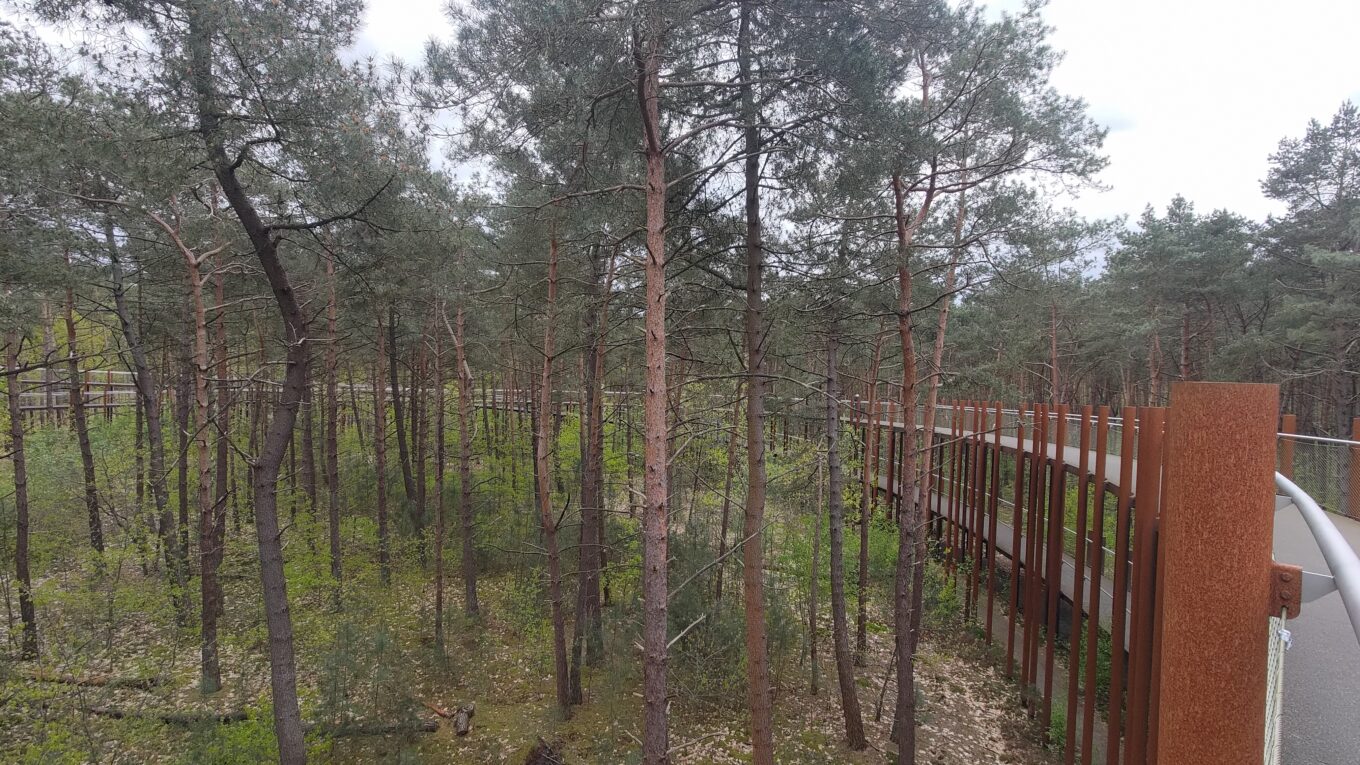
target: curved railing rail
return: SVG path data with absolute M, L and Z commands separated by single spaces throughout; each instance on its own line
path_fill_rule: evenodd
M 1276 488 L 1291 500 L 1298 509 L 1318 546 L 1330 571 L 1335 589 L 1339 591 L 1356 639 L 1360 643 L 1360 558 L 1316 501 L 1292 481 L 1279 473 L 1275 473 Z

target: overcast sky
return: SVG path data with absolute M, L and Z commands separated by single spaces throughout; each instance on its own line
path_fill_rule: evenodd
M 1162 208 L 1176 192 L 1185 195 L 1203 212 L 1222 207 L 1258 219 L 1278 210 L 1258 189 L 1270 155 L 1282 137 L 1301 135 L 1309 119 L 1328 120 L 1345 99 L 1360 101 L 1360 0 L 1053 0 L 1044 13 L 1054 31 L 1050 42 L 1067 56 L 1054 75 L 1054 84 L 1065 93 L 1087 99 L 1093 117 L 1111 130 L 1105 148 L 1112 162 L 1100 179 L 1109 190 L 1084 192 L 1071 205 L 1087 216 L 1137 215 L 1148 203 Z M 451 31 L 442 11 L 443 0 L 370 0 L 359 49 L 419 60 L 424 41 L 432 35 L 447 39 Z M 1022 0 L 994 0 L 989 6 L 1016 9 Z

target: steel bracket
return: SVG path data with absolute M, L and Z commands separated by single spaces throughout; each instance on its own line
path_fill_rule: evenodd
M 1338 589 L 1335 579 L 1331 575 L 1312 572 L 1304 570 L 1302 574 L 1302 603 L 1310 603 Z
M 1277 562 L 1272 562 L 1270 598 L 1268 606 L 1268 614 L 1275 617 L 1284 611 L 1286 619 L 1294 619 L 1298 617 L 1301 608 L 1304 573 L 1301 567 Z

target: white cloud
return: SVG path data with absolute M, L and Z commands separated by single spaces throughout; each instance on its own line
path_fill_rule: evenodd
M 1073 206 L 1089 216 L 1136 215 L 1147 203 L 1162 208 L 1177 192 L 1186 196 L 1202 211 L 1223 207 L 1258 219 L 1281 209 L 1261 194 L 1259 184 L 1280 138 L 1302 135 L 1309 119 L 1328 120 L 1346 98 L 1360 98 L 1360 70 L 1355 57 L 1355 32 L 1360 29 L 1360 2 L 1349 0 L 1297 0 L 1287 3 L 1246 0 L 1054 0 L 1043 14 L 1054 30 L 1051 42 L 1067 56 L 1054 75 L 1054 84 L 1064 92 L 1087 99 L 1093 116 L 1111 128 L 1106 149 L 1112 163 L 1100 178 L 1110 191 L 1083 193 Z

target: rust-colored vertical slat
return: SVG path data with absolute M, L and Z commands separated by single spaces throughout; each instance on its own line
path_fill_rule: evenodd
M 1097 412 L 1095 444 L 1093 490 L 1091 501 L 1090 522 L 1091 536 L 1088 542 L 1090 549 L 1090 593 L 1086 639 L 1084 644 L 1085 660 L 1082 736 L 1080 749 L 1082 765 L 1091 765 L 1093 759 L 1096 700 L 1096 677 L 1098 669 L 1098 641 L 1100 629 L 1100 598 L 1103 579 L 1104 527 L 1104 510 L 1109 419 L 1109 407 L 1101 406 Z
M 976 450 L 977 442 L 976 435 L 978 428 L 976 402 L 968 402 L 965 412 L 966 421 L 963 435 L 965 451 L 965 470 L 963 474 L 964 488 L 962 492 L 963 534 L 961 541 L 960 559 L 966 565 L 964 598 L 965 602 L 965 620 L 972 621 L 976 604 L 975 591 L 976 583 L 973 551 L 975 546 L 977 505 L 975 500 L 977 465 Z
M 957 469 L 956 463 L 957 451 L 958 405 L 952 402 L 950 406 L 949 425 L 948 450 L 949 477 L 946 490 L 947 494 L 945 512 L 944 544 L 946 570 L 952 574 L 954 569 L 953 560 L 955 553 L 955 497 Z
M 896 449 L 898 429 L 896 423 L 895 403 L 891 401 L 887 401 L 887 412 L 889 423 L 888 432 L 889 436 L 886 471 L 887 480 L 886 515 L 889 520 L 896 516 L 894 511 L 897 506 L 898 488 L 896 481 Z
M 952 536 L 950 561 L 956 578 L 958 565 L 962 555 L 963 531 L 962 527 L 964 478 L 966 467 L 966 446 L 962 439 L 963 433 L 966 427 L 966 416 L 965 403 L 958 400 L 955 404 L 955 413 L 952 440 L 954 452 L 953 460 L 954 468 L 952 474 Z
M 1042 720 L 1047 731 L 1051 717 L 1055 671 L 1055 650 L 1058 637 L 1058 616 L 1061 594 L 1062 572 L 1065 546 L 1063 541 L 1066 474 L 1064 458 L 1064 449 L 1066 437 L 1067 407 L 1059 404 L 1055 411 L 1055 420 L 1053 430 L 1053 450 L 1050 465 L 1050 485 L 1047 530 L 1046 602 L 1045 606 L 1046 624 L 1045 657 Z
M 861 441 L 860 436 L 864 433 L 861 429 L 861 422 L 862 418 L 860 408 L 861 400 L 859 395 L 855 394 L 852 398 L 851 404 L 849 408 L 849 422 L 851 433 L 855 436 L 851 442 L 855 456 L 859 458 L 861 447 Z M 771 423 L 776 429 L 775 434 L 777 437 L 777 422 L 771 419 Z
M 1032 696 L 1038 680 L 1038 660 L 1039 626 L 1042 622 L 1041 609 L 1043 601 L 1041 596 L 1043 577 L 1043 538 L 1047 456 L 1048 420 L 1049 410 L 1046 405 L 1040 404 L 1035 406 L 1035 426 L 1031 443 L 1032 451 L 1027 533 L 1029 538 L 1027 565 L 1029 575 L 1026 580 L 1027 591 L 1025 615 L 1027 669 L 1027 684 Z M 1029 713 L 1034 714 L 1032 705 Z
M 1352 444 L 1349 448 L 1348 493 L 1348 504 L 1347 513 L 1351 518 L 1360 520 L 1360 445 Z M 1354 417 L 1351 426 L 1351 440 L 1360 442 L 1360 417 Z
M 1130 510 L 1136 459 L 1135 442 L 1137 423 L 1137 410 L 1133 407 L 1124 407 L 1121 411 L 1122 423 L 1119 484 L 1117 488 L 1116 537 L 1113 553 L 1113 581 L 1114 585 L 1111 622 L 1112 655 L 1107 728 L 1107 765 L 1117 765 L 1120 761 L 1120 746 L 1125 700 L 1125 666 L 1127 610 L 1129 605 L 1128 570 L 1129 566 Z
M 874 512 L 877 508 L 879 478 L 882 471 L 881 457 L 882 447 L 881 443 L 883 430 L 882 423 L 884 418 L 885 402 L 880 399 L 876 401 L 874 410 L 871 414 L 872 418 L 873 437 L 872 472 L 870 477 L 869 492 L 869 517 L 872 518 Z
M 987 562 L 986 573 L 985 640 L 990 645 L 993 641 L 993 619 L 995 607 L 996 567 L 996 551 L 998 528 L 998 514 L 1000 509 L 998 493 L 1000 488 L 1000 465 L 1002 457 L 1001 441 L 1002 413 L 1001 402 L 997 401 L 993 403 L 993 420 L 991 429 L 992 447 L 990 463 L 988 502 L 988 524 L 986 538 L 986 552 Z
M 1026 456 L 1024 422 L 1027 412 L 1026 406 L 1022 402 L 1019 406 L 1016 427 L 1016 438 L 1011 537 L 1011 573 L 1009 583 L 1005 674 L 1008 678 L 1014 676 L 1016 623 L 1019 618 L 1019 599 L 1022 556 L 1022 534 L 1024 498 Z
M 956 552 L 956 560 L 963 565 L 969 564 L 967 558 L 971 548 L 971 499 L 973 463 L 972 454 L 973 441 L 971 437 L 972 423 L 968 421 L 973 410 L 971 402 L 966 401 L 961 405 L 959 434 L 960 458 L 959 489 L 958 494 L 958 546 Z M 964 581 L 963 590 L 965 619 L 972 606 L 971 565 L 963 570 Z
M 988 412 L 984 402 L 975 402 L 974 455 L 975 469 L 973 473 L 974 478 L 973 505 L 972 584 L 972 598 L 975 612 L 980 604 L 984 558 L 985 553 L 984 544 L 986 528 L 986 441 L 985 434 L 988 428 Z
M 1162 512 L 1159 560 L 1165 561 L 1158 601 L 1162 615 L 1160 683 L 1156 761 L 1168 764 L 1225 765 L 1261 761 L 1264 744 L 1268 640 L 1264 626 L 1269 608 L 1274 496 L 1276 385 L 1177 383 L 1172 388 L 1167 440 L 1166 500 Z
M 1284 437 L 1279 439 L 1280 446 L 1279 465 L 1279 472 L 1292 481 L 1294 477 L 1295 457 L 1295 442 L 1293 438 Z M 1293 414 L 1283 414 L 1280 434 L 1294 435 L 1297 431 L 1297 416 Z
M 1159 508 L 1163 438 L 1165 410 L 1159 407 L 1148 407 L 1140 411 L 1139 440 L 1134 507 L 1133 554 L 1134 568 L 1132 577 L 1133 591 L 1132 629 L 1129 640 L 1129 684 L 1128 719 L 1126 735 L 1126 762 L 1130 765 L 1145 765 L 1149 727 L 1149 700 L 1153 643 L 1153 613 L 1155 578 L 1155 563 L 1154 530 Z
M 1075 761 L 1077 745 L 1078 680 L 1082 664 L 1081 655 L 1077 648 L 1077 638 L 1082 635 L 1082 621 L 1085 602 L 1083 598 L 1085 573 L 1089 478 L 1091 464 L 1090 433 L 1092 410 L 1091 405 L 1082 405 L 1079 415 L 1079 442 L 1077 510 L 1074 532 L 1074 582 L 1072 598 L 1072 615 L 1069 638 L 1068 686 L 1067 690 L 1064 759 L 1065 765 L 1072 765 Z M 1098 588 L 1098 579 L 1093 584 L 1093 588 Z

